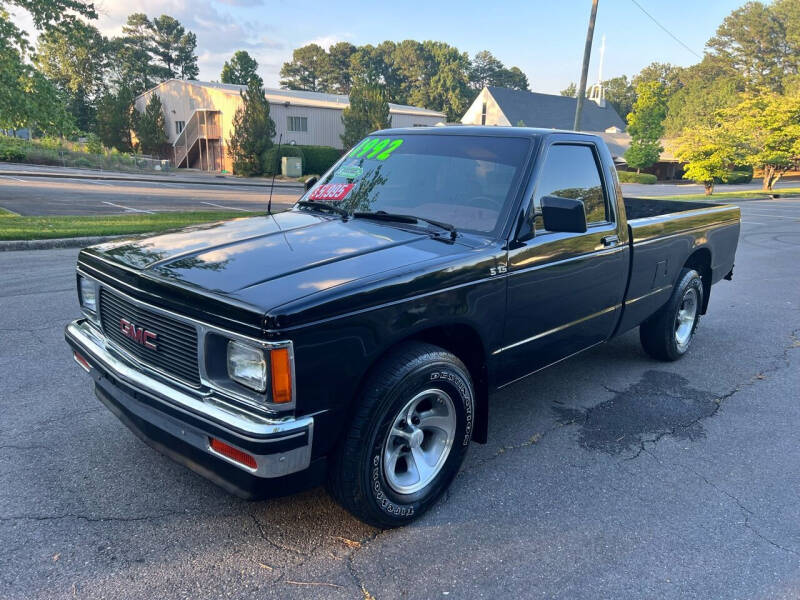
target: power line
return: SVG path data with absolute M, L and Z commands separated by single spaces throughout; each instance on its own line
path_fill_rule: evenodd
M 691 48 L 677 37 L 657 20 L 635 0 L 631 0 L 633 4 L 637 6 L 642 12 L 660 28 L 693 55 L 702 60 L 702 56 L 698 54 Z

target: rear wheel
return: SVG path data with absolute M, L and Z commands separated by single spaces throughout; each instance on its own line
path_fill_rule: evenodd
M 640 326 L 640 340 L 645 351 L 654 358 L 667 361 L 674 361 L 682 357 L 689 349 L 698 324 L 703 300 L 703 286 L 701 276 L 693 269 L 683 269 L 677 283 L 669 300 L 663 307 Z
M 337 501 L 358 518 L 377 527 L 395 527 L 408 523 L 425 512 L 449 486 L 462 463 L 471 438 L 474 412 L 474 389 L 468 370 L 458 358 L 441 348 L 425 343 L 412 342 L 404 345 L 382 362 L 366 384 L 348 432 L 333 458 L 327 485 Z

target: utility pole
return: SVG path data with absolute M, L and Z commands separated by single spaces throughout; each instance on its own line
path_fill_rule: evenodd
M 577 102 L 573 130 L 576 131 L 580 130 L 580 123 L 585 97 L 588 69 L 590 60 L 593 37 L 598 4 L 598 0 L 592 0 L 592 6 L 585 44 L 582 69 L 580 83 L 577 93 Z

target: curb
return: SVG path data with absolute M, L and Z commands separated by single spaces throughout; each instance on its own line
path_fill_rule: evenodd
M 165 183 L 178 183 L 198 185 L 239 186 L 269 188 L 270 182 L 266 180 L 255 182 L 250 182 L 233 179 L 227 179 L 220 177 L 219 181 L 211 180 L 173 179 L 169 176 L 159 177 L 139 177 L 135 175 L 128 176 L 124 175 L 96 175 L 80 173 L 37 172 L 0 170 L 0 176 L 27 178 L 56 178 L 111 181 L 123 181 Z M 304 185 L 300 183 L 276 182 L 274 188 L 304 189 Z
M 79 237 L 69 238 L 61 238 L 37 240 L 22 240 L 0 241 L 0 252 L 9 251 L 41 250 L 52 249 L 75 248 L 81 248 L 119 238 L 131 236 L 119 235 L 112 236 Z

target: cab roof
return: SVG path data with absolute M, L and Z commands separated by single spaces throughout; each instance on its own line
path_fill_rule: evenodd
M 437 126 L 393 128 L 376 131 L 369 135 L 451 135 L 500 137 L 537 138 L 555 134 L 576 136 L 577 137 L 599 139 L 599 136 L 584 132 L 540 128 L 497 126 L 463 125 L 465 126 Z

